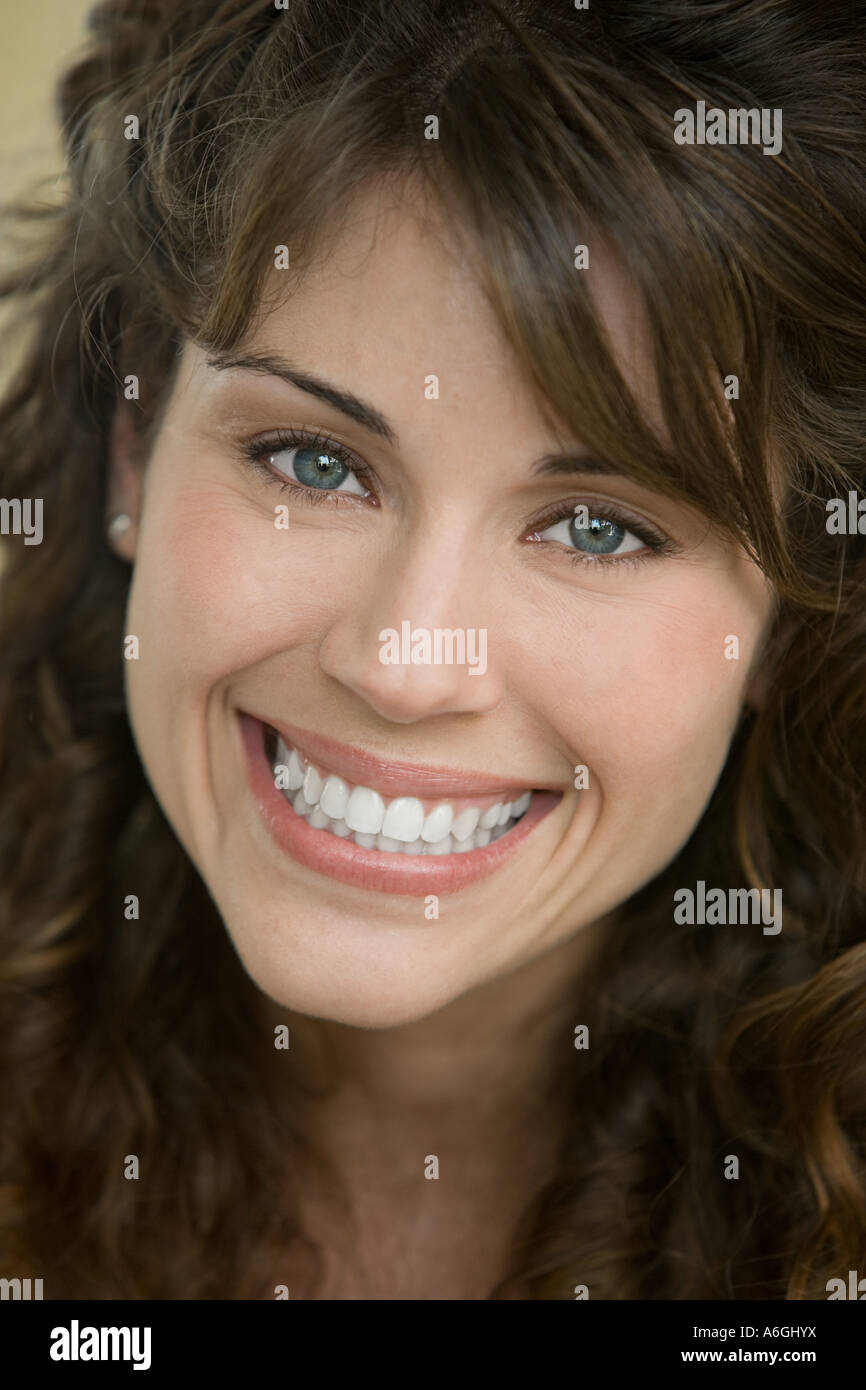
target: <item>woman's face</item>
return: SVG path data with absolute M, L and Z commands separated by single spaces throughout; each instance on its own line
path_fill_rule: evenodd
M 562 454 L 472 277 L 419 206 L 385 204 L 365 195 L 335 251 L 284 304 L 263 315 L 232 360 L 268 359 L 261 367 L 210 365 L 207 354 L 190 344 L 145 473 L 126 626 L 140 653 L 126 664 L 128 705 L 139 750 L 155 793 L 209 889 L 245 968 L 265 994 L 287 1008 L 357 1026 L 388 1027 L 422 1018 L 474 988 L 515 970 L 613 911 L 673 859 L 698 822 L 720 774 L 773 605 L 769 585 L 742 552 L 721 543 L 697 514 L 620 476 L 593 473 L 576 439 L 558 470 L 544 456 Z M 588 271 L 630 379 L 647 391 L 646 352 L 628 287 L 599 253 Z M 279 366 L 330 387 L 330 399 L 279 374 Z M 291 429 L 321 437 L 314 445 L 285 441 Z M 243 451 L 260 439 L 266 443 L 259 468 Z M 265 733 L 280 729 L 286 751 Z

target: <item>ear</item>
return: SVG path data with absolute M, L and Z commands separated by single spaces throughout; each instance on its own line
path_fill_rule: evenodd
M 110 432 L 109 447 L 109 471 L 107 491 L 107 513 L 105 524 L 108 543 L 115 555 L 131 564 L 135 560 L 141 492 L 142 465 L 140 443 L 131 411 L 122 405 L 116 411 Z M 131 523 L 128 528 L 114 535 L 109 528 L 113 518 L 123 514 L 129 516 Z

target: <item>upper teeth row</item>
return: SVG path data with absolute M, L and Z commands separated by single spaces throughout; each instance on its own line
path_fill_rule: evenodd
M 363 786 L 351 787 L 338 776 L 331 774 L 323 777 L 316 768 L 278 738 L 274 770 L 276 787 L 293 794 L 289 797 L 296 812 L 306 817 L 313 828 L 328 829 L 343 837 L 351 835 L 364 847 L 415 853 L 437 853 L 460 852 L 482 847 L 501 834 L 512 819 L 522 816 L 531 804 L 532 792 L 528 791 L 512 802 L 499 803 L 484 810 L 477 807 L 467 807 L 456 814 L 449 802 L 441 802 L 426 814 L 421 801 L 414 797 L 398 797 L 386 803 L 377 791 Z

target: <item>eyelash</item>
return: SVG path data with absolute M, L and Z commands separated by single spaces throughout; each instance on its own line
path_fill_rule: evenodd
M 243 461 L 260 477 L 283 492 L 292 491 L 303 495 L 304 499 L 314 505 L 323 502 L 356 504 L 363 501 L 376 501 L 371 489 L 373 478 L 371 470 L 347 448 L 319 432 L 302 429 L 279 430 L 268 438 L 245 441 L 241 447 Z M 332 455 L 347 467 L 368 491 L 366 498 L 353 494 L 342 494 L 332 490 L 317 490 L 276 474 L 267 461 L 274 453 L 293 448 L 319 449 Z M 620 510 L 616 505 L 606 502 L 602 504 L 585 503 L 591 517 L 599 517 L 627 530 L 640 539 L 646 547 L 646 551 L 618 556 L 591 555 L 565 550 L 571 563 L 596 567 L 614 565 L 621 567 L 639 565 L 657 556 L 677 554 L 679 547 L 660 531 Z M 555 503 L 532 527 L 533 534 L 573 515 L 576 499 Z
M 677 554 L 680 548 L 668 537 L 644 521 L 639 520 L 612 503 L 585 501 L 585 505 L 590 517 L 612 522 L 640 539 L 646 548 L 644 552 L 628 553 L 621 556 L 613 555 L 593 555 L 575 550 L 565 550 L 567 558 L 577 565 L 629 567 L 640 565 L 658 556 L 671 556 Z M 572 499 L 555 504 L 533 524 L 532 532 L 536 533 L 573 515 L 576 503 L 581 499 Z
M 356 504 L 360 501 L 369 500 L 354 494 L 342 494 L 332 490 L 316 490 L 284 476 L 280 476 L 268 465 L 268 458 L 275 453 L 292 448 L 310 448 L 331 454 L 347 467 L 365 487 L 370 488 L 373 474 L 350 450 L 321 433 L 299 429 L 280 430 L 268 438 L 246 441 L 242 446 L 242 455 L 257 474 L 262 475 L 268 483 L 276 485 L 281 492 L 292 491 L 302 494 L 313 505 L 325 500 L 342 504 L 347 502 Z

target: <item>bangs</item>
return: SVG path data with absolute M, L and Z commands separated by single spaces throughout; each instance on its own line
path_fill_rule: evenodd
M 279 42 L 261 50 L 256 83 L 275 92 L 273 110 L 239 124 L 229 158 L 209 140 L 195 171 L 200 218 L 215 180 L 222 184 L 206 240 L 214 249 L 203 293 L 192 310 L 191 335 L 210 351 L 234 348 L 271 301 L 266 278 L 281 244 L 290 256 L 274 296 L 288 298 L 309 270 L 332 251 L 361 191 L 376 182 L 395 191 L 412 179 L 433 195 L 457 252 L 469 263 L 552 429 L 587 447 L 611 469 L 699 510 L 711 526 L 740 545 L 776 582 L 785 582 L 786 543 L 781 529 L 795 463 L 773 445 L 775 322 L 773 302 L 755 272 L 759 228 L 784 219 L 763 170 L 748 171 L 761 151 L 677 146 L 672 114 L 683 102 L 683 88 L 659 76 L 652 91 L 588 53 L 553 66 L 528 36 L 508 27 L 452 62 L 395 70 L 393 84 L 382 79 L 382 55 L 372 50 L 373 76 L 354 68 L 351 83 L 332 73 L 322 102 L 295 106 L 276 98 L 288 79 Z M 627 380 L 597 297 L 597 264 L 607 258 L 623 273 L 648 350 L 651 386 Z M 584 246 L 587 268 L 575 262 Z M 221 118 L 233 130 L 232 112 Z

